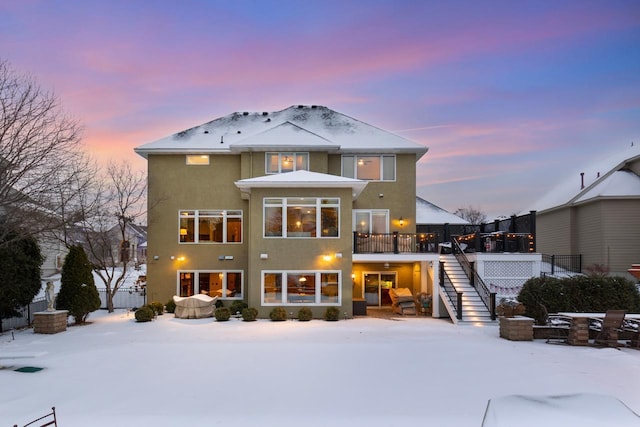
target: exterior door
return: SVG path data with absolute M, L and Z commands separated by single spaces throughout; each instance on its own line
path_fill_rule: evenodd
M 396 288 L 396 272 L 363 272 L 364 296 L 367 306 L 374 307 L 391 306 L 391 299 L 389 295 L 389 290 L 392 288 Z

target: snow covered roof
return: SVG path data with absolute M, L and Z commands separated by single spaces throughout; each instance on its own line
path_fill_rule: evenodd
M 640 161 L 640 145 L 635 145 L 573 172 L 568 178 L 536 202 L 531 208 L 539 213 L 551 210 L 568 205 L 576 204 L 604 197 L 632 197 L 636 198 L 640 197 L 640 176 L 624 167 L 632 162 Z M 583 173 L 584 187 L 582 189 L 581 173 Z
M 416 197 L 416 224 L 454 224 L 465 225 L 470 223 L 464 219 L 457 216 L 419 197 Z
M 341 153 L 414 153 L 417 160 L 427 152 L 427 147 L 322 106 L 313 106 L 296 105 L 277 112 L 236 112 L 192 128 L 135 148 L 136 153 L 146 158 L 150 154 L 220 154 L 255 150 L 262 151 L 267 150 L 294 149 L 333 151 Z
M 235 184 L 242 192 L 246 194 L 250 193 L 252 188 L 351 188 L 353 193 L 353 199 L 356 200 L 367 184 L 367 181 L 314 172 L 302 170 L 283 173 L 263 176 L 236 181 Z

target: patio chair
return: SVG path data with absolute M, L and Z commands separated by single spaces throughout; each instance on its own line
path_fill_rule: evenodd
M 546 307 L 542 304 L 540 304 L 541 309 L 544 320 L 544 325 L 547 330 L 547 336 L 546 343 L 561 344 L 566 344 L 568 337 L 572 319 L 555 313 L 549 314 Z
M 609 310 L 605 313 L 605 317 L 597 324 L 591 324 L 589 328 L 598 332 L 592 345 L 602 347 L 609 347 L 618 348 L 618 341 L 619 333 L 622 332 L 622 327 L 624 319 L 627 310 Z

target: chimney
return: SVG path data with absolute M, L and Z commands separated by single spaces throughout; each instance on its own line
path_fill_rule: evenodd
M 581 179 L 581 190 L 585 188 L 584 183 L 584 172 L 582 172 L 580 173 Z

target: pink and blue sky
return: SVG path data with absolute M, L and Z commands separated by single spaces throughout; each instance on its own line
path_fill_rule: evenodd
M 236 111 L 276 111 L 298 103 L 323 105 L 430 147 L 418 166 L 418 195 L 450 211 L 472 205 L 492 217 L 520 212 L 582 165 L 640 142 L 640 0 L 438 1 L 366 0 L 280 1 L 143 0 L 5 0 L 0 3 L 0 58 L 8 61 L 15 70 L 33 75 L 43 87 L 54 91 L 68 112 L 83 123 L 85 145 L 99 159 L 127 159 L 142 169 L 146 163 L 133 152 L 134 147 Z

